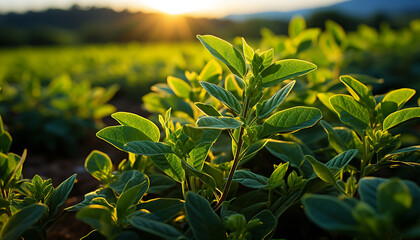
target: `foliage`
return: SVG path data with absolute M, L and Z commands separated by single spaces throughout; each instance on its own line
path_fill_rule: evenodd
M 76 174 L 70 177 L 54 189 L 50 179 L 44 180 L 36 174 L 32 179 L 24 179 L 22 175 L 22 170 L 23 164 L 26 159 L 26 150 L 21 156 L 8 152 L 12 141 L 9 133 L 4 130 L 3 123 L 0 117 L 0 136 L 2 148 L 0 154 L 0 169 L 1 173 L 0 182 L 0 189 L 2 194 L 0 198 L 0 235 L 1 239 L 12 240 L 19 238 L 21 236 L 32 239 L 46 239 L 46 231 L 56 219 L 58 219 L 62 213 L 58 213 L 58 208 L 63 205 L 74 185 L 76 178 Z
M 2 93 L 0 107 L 5 113 L 11 117 L 9 126 L 13 135 L 17 138 L 18 142 L 28 144 L 30 148 L 39 149 L 49 152 L 63 152 L 69 155 L 74 154 L 74 150 L 79 146 L 79 141 L 87 136 L 88 133 L 102 126 L 102 118 L 116 111 L 116 108 L 112 105 L 106 103 L 114 96 L 118 89 L 117 84 L 106 89 L 102 87 L 91 87 L 90 82 L 75 83 L 67 76 L 62 76 L 52 80 L 46 87 L 42 86 L 40 82 L 35 80 L 24 82 L 26 84 L 17 86 L 11 85 L 7 85 Z

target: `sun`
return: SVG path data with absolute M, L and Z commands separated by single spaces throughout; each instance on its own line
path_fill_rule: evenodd
M 207 6 L 206 1 L 198 0 L 154 0 L 152 1 L 148 1 L 147 4 L 148 5 L 152 8 L 160 12 L 167 13 L 165 14 L 175 15 L 191 13 L 204 10 L 208 7 Z

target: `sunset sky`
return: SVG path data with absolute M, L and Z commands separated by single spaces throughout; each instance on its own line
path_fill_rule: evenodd
M 0 12 L 24 12 L 30 10 L 36 11 L 51 8 L 68 8 L 75 4 L 84 7 L 96 6 L 99 7 L 111 7 L 118 10 L 128 9 L 134 11 L 155 12 L 157 11 L 172 14 L 185 14 L 197 16 L 214 17 L 222 17 L 231 14 L 251 13 L 269 11 L 290 11 L 314 7 L 327 6 L 336 3 L 345 1 L 347 0 L 255 0 L 87 0 L 0 0 Z

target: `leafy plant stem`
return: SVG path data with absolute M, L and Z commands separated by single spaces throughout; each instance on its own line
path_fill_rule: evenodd
M 361 170 L 361 178 L 365 176 L 366 174 L 366 168 L 368 165 L 370 161 L 369 157 L 370 155 L 369 153 L 369 149 L 368 136 L 365 136 L 363 139 L 363 156 Z
M 243 145 L 243 141 L 242 137 L 244 133 L 244 128 L 245 127 L 241 126 L 239 134 L 236 152 L 234 157 L 233 164 L 230 170 L 227 181 L 224 188 L 221 196 L 219 200 L 213 209 L 218 210 L 225 199 L 229 191 L 232 182 L 233 176 L 237 168 L 242 157 L 241 158 L 241 153 Z M 245 118 L 247 113 L 249 103 L 249 99 L 245 97 L 245 105 L 243 115 L 242 117 Z

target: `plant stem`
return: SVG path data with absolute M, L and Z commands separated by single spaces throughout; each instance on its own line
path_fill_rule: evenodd
M 221 196 L 219 200 L 213 209 L 216 210 L 220 208 L 228 193 L 229 192 L 233 177 L 234 173 L 236 170 L 242 157 L 241 158 L 241 153 L 243 145 L 243 141 L 242 137 L 244 133 L 244 127 L 242 126 L 241 125 L 237 144 L 237 147 L 233 161 L 233 164 L 230 170 L 227 181 L 224 188 Z M 247 97 L 245 100 L 244 112 L 242 117 L 245 119 L 248 111 L 249 100 Z

